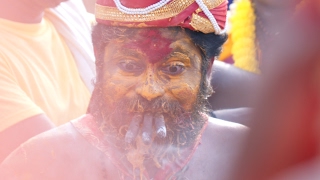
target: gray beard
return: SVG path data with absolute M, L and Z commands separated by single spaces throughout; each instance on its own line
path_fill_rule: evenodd
M 102 92 L 102 88 L 97 88 L 97 85 L 93 94 L 88 111 L 93 115 L 95 119 L 99 124 L 101 130 L 104 134 L 104 140 L 105 142 L 111 150 L 116 152 L 119 163 L 124 163 L 126 167 L 134 167 L 127 170 L 129 171 L 137 167 L 141 170 L 147 167 L 152 167 L 156 169 L 162 166 L 164 162 L 173 162 L 178 158 L 180 158 L 180 152 L 189 147 L 193 147 L 198 136 L 207 119 L 204 115 L 206 111 L 205 103 L 203 98 L 198 98 L 197 102 L 192 111 L 187 112 L 182 108 L 178 102 L 161 99 L 156 100 L 151 103 L 141 98 L 131 99 L 125 99 L 112 106 L 104 101 Z M 146 147 L 141 141 L 141 134 L 139 134 L 134 143 L 129 145 L 125 143 L 125 136 L 132 120 L 133 114 L 138 112 L 139 113 L 149 112 L 154 113 L 162 113 L 165 119 L 165 125 L 167 129 L 167 133 L 165 138 L 160 138 L 154 135 L 151 144 Z
M 155 113 L 161 113 L 165 118 L 165 125 L 167 129 L 167 135 L 165 138 L 161 138 L 154 136 L 152 143 L 155 147 L 168 145 L 181 148 L 186 147 L 194 142 L 195 139 L 198 135 L 206 120 L 199 111 L 202 107 L 198 105 L 190 112 L 185 112 L 178 102 L 174 101 L 170 101 L 163 99 L 157 99 L 152 102 L 140 98 L 134 99 L 123 99 L 112 107 L 108 106 L 107 104 L 103 105 L 103 109 L 99 108 L 94 112 L 100 112 L 98 117 L 100 121 L 100 126 L 106 136 L 110 138 L 117 148 L 127 149 L 127 145 L 125 143 L 124 138 L 130 123 L 132 119 L 133 113 L 139 112 L 140 113 L 148 112 Z

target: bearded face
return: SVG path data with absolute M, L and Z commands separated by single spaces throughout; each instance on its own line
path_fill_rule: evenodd
M 95 116 L 100 119 L 107 134 L 113 134 L 111 138 L 113 142 L 124 142 L 127 144 L 134 144 L 138 139 L 146 145 L 153 144 L 186 145 L 194 140 L 205 121 L 199 116 L 195 117 L 204 105 L 201 99 L 200 85 L 204 78 L 201 73 L 202 67 L 202 57 L 199 48 L 197 48 L 189 37 L 182 29 L 176 30 L 165 28 L 145 28 L 127 32 L 119 30 L 115 31 L 102 31 L 102 38 L 107 39 L 102 51 L 96 52 L 98 60 L 98 76 L 96 87 L 93 94 L 94 100 L 91 104 Z M 117 34 L 116 38 L 110 35 L 111 34 Z
M 105 135 L 105 140 L 109 147 L 115 148 L 114 156 L 117 156 L 121 163 L 129 163 L 134 167 L 127 170 L 139 168 L 141 173 L 147 167 L 161 168 L 180 158 L 180 153 L 193 147 L 198 136 L 207 119 L 201 115 L 205 108 L 205 100 L 208 90 L 206 84 L 207 72 L 202 70 L 208 66 L 203 63 L 203 57 L 200 50 L 182 28 L 120 28 L 97 26 L 101 29 L 95 29 L 93 35 L 96 59 L 97 77 L 95 87 L 89 107 L 89 111 L 96 119 Z

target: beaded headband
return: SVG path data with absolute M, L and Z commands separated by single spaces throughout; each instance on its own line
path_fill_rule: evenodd
M 226 25 L 227 5 L 227 0 L 120 0 L 97 0 L 95 7 L 95 14 L 97 22 L 108 25 L 113 26 L 140 27 L 163 27 L 178 26 L 205 33 L 211 33 L 220 34 L 224 33 L 225 23 Z

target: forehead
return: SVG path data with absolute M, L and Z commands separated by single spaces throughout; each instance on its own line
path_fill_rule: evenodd
M 138 52 L 147 56 L 150 63 L 155 63 L 161 60 L 170 54 L 173 50 L 175 51 L 188 52 L 188 50 L 193 50 L 197 49 L 192 42 L 190 37 L 186 33 L 183 29 L 179 28 L 125 28 L 123 29 L 117 29 L 108 34 L 108 36 L 114 35 L 111 39 L 107 45 L 121 50 L 122 51 L 130 52 L 131 51 Z
M 153 39 L 165 39 L 174 41 L 185 37 L 188 37 L 184 30 L 184 29 L 178 27 L 160 28 L 126 28 L 120 27 L 122 28 L 113 28 L 107 29 L 107 32 L 115 35 L 114 38 L 118 39 L 125 38 L 129 38 L 133 40 Z

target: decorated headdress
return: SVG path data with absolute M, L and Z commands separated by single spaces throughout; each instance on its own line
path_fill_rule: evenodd
M 165 27 L 178 26 L 205 33 L 223 34 L 225 29 L 227 10 L 227 0 L 97 0 L 95 10 L 96 22 L 112 26 L 141 27 Z

